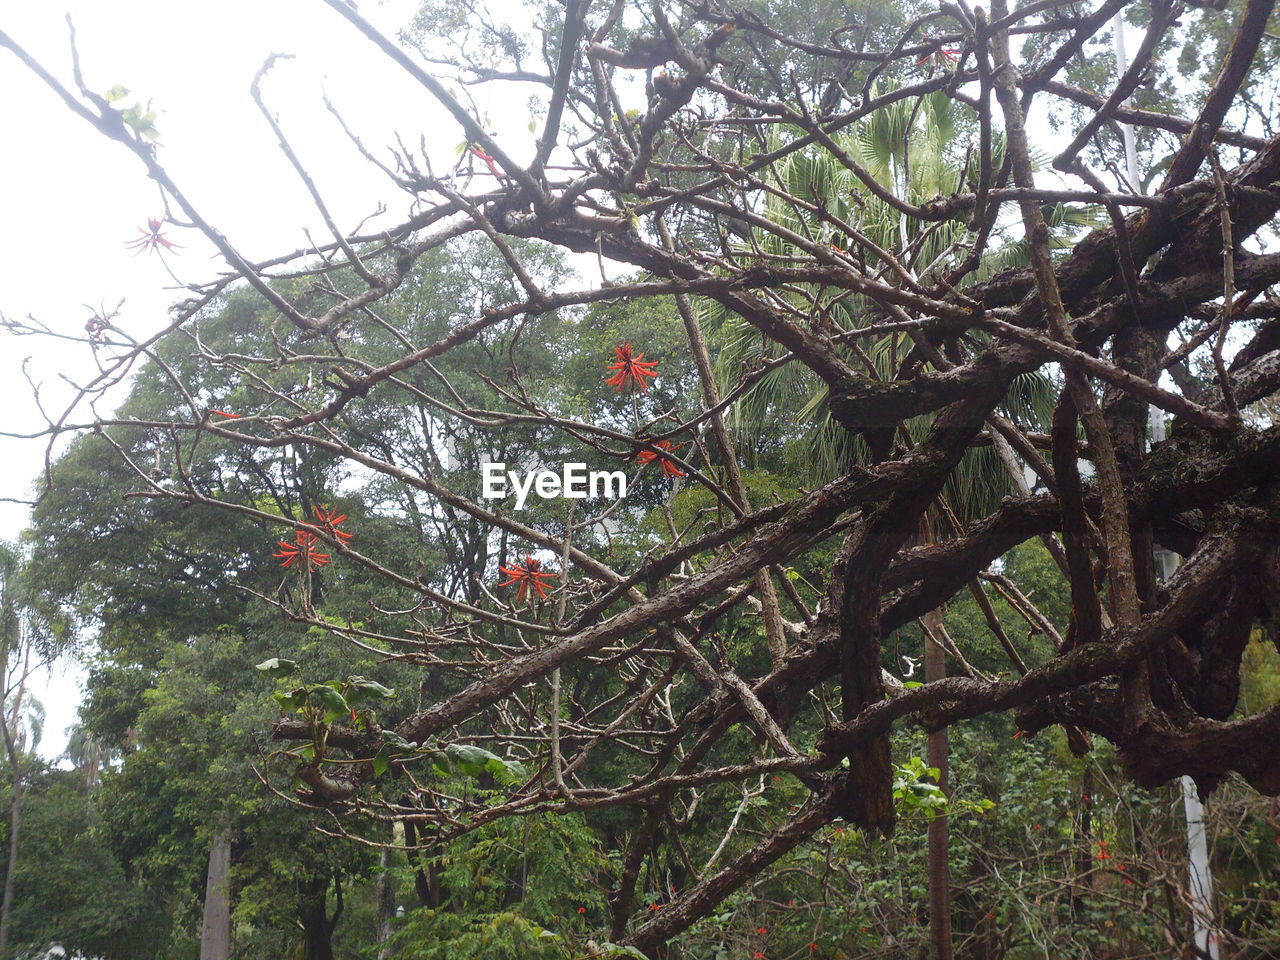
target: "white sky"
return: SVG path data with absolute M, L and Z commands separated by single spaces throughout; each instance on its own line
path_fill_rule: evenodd
M 216 4 L 164 0 L 79 0 L 6 5 L 0 27 L 71 89 L 72 85 L 66 12 L 73 17 L 86 85 L 100 94 L 118 84 L 158 111 L 161 160 L 200 212 L 251 260 L 307 245 L 304 227 L 323 243 L 323 225 L 248 94 L 251 79 L 270 53 L 291 53 L 296 59 L 279 63 L 263 83 L 264 95 L 323 193 L 340 228 L 350 229 L 385 199 L 390 213 L 372 224 L 390 225 L 403 218 L 407 199 L 355 152 L 321 102 L 326 91 L 370 150 L 379 151 L 397 129 L 411 145 L 424 133 L 435 162 L 450 164 L 462 134 L 421 87 L 319 0 L 222 0 Z M 0 311 L 10 319 L 32 315 L 57 332 L 82 335 L 91 307 L 126 301 L 117 325 L 139 337 L 163 326 L 168 305 L 180 296 L 155 256 L 135 254 L 124 247 L 149 217 L 162 215 L 161 197 L 137 158 L 77 117 L 7 49 L 0 49 L 0 86 L 6 143 L 0 154 Z M 60 375 L 82 380 L 94 370 L 88 346 L 0 334 L 0 431 L 25 432 L 41 423 L 22 372 L 25 358 L 50 410 L 70 395 Z M 33 685 L 48 714 L 42 753 L 54 757 L 65 747 L 64 728 L 74 721 L 82 672 L 65 662 Z M 27 497 L 43 460 L 43 443 L 0 438 L 0 497 Z M 221 265 L 194 231 L 170 228 L 166 236 L 185 247 L 168 261 L 182 281 L 208 281 Z M 365 1 L 360 10 L 384 32 L 394 34 L 418 9 L 415 0 Z M 0 537 L 13 539 L 27 523 L 27 508 L 0 503 Z

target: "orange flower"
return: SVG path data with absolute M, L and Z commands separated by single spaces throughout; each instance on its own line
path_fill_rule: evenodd
M 619 392 L 629 384 L 639 387 L 642 392 L 648 390 L 649 384 L 645 378 L 656 379 L 658 375 L 656 371 L 657 361 L 644 361 L 644 353 L 635 354 L 631 343 L 627 342 L 615 347 L 616 362 L 606 368 L 617 372 L 606 379 L 606 383 L 615 388 L 615 392 Z
M 279 551 L 272 555 L 281 559 L 281 566 L 286 568 L 303 558 L 313 570 L 330 562 L 330 554 L 316 550 L 320 537 L 309 530 L 297 529 L 294 542 L 278 541 Z M 314 513 L 316 525 L 322 527 L 328 533 L 342 542 L 350 541 L 353 534 L 336 529 L 348 519 L 346 515 L 340 514 L 335 510 L 329 510 L 327 506 L 316 507 Z
M 311 532 L 299 529 L 295 534 L 295 541 L 291 543 L 286 541 L 278 541 L 280 550 L 272 555 L 281 559 L 281 567 L 288 568 L 300 559 L 305 559 L 306 563 L 314 570 L 330 562 L 330 554 L 316 551 L 315 546 L 319 538 Z
M 936 57 L 940 63 L 946 64 L 951 63 L 956 63 L 958 59 L 958 51 L 954 48 L 939 45 L 932 53 L 927 54 L 916 61 L 915 66 L 919 67 L 925 64 L 932 58 Z
M 339 514 L 337 510 L 330 510 L 327 505 L 314 508 L 316 524 L 326 529 L 327 532 L 344 542 L 349 541 L 353 534 L 336 529 L 349 518 L 344 514 Z
M 656 460 L 660 463 L 663 474 L 672 477 L 682 477 L 686 475 L 672 459 L 650 450 L 642 450 L 637 452 L 635 459 L 638 463 L 647 464 Z M 670 440 L 658 440 L 653 445 L 663 450 L 674 452 L 680 449 L 684 444 L 673 446 Z
M 496 177 L 501 177 L 501 173 L 497 167 L 494 158 L 486 151 L 481 147 L 471 144 L 468 148 L 469 152 L 483 161 L 492 175 Z
M 532 556 L 527 555 L 523 564 L 499 567 L 501 572 L 508 575 L 509 579 L 496 585 L 500 587 L 519 583 L 516 598 L 517 603 L 523 603 L 529 594 L 529 588 L 531 584 L 541 600 L 549 595 L 549 585 L 542 580 L 553 578 L 557 574 L 543 572 L 541 562 Z
M 759 926 L 756 931 L 757 935 L 767 935 L 767 928 L 763 926 Z

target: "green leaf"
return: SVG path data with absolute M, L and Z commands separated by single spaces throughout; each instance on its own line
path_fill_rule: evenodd
M 648 960 L 647 956 L 636 948 L 631 946 L 623 946 L 611 942 L 607 942 L 601 945 L 601 951 L 600 956 L 613 957 L 625 957 L 638 958 L 638 960 Z
M 477 777 L 486 771 L 490 761 L 501 760 L 496 755 L 482 748 L 471 745 L 454 743 L 447 746 L 445 753 L 459 771 L 468 776 Z
M 475 778 L 486 772 L 502 785 L 510 785 L 528 777 L 522 764 L 502 758 L 482 748 L 471 745 L 454 743 L 447 746 L 445 753 L 456 769 L 464 775 Z
M 300 710 L 306 706 L 308 701 L 308 692 L 301 687 L 289 693 L 276 692 L 272 698 L 278 703 L 283 711 L 287 712 Z
M 414 745 L 406 740 L 393 730 L 383 729 L 381 735 L 384 744 L 388 747 L 401 751 L 410 752 L 415 749 Z
M 346 698 L 349 704 L 354 706 L 376 700 L 382 700 L 394 698 L 394 691 L 377 682 L 357 676 L 348 679 L 347 684 Z
M 311 693 L 311 702 L 324 710 L 324 721 L 328 723 L 350 712 L 350 708 L 346 700 L 340 692 L 329 686 L 321 686 L 314 689 Z
M 111 87 L 105 94 L 105 99 L 110 103 L 115 103 L 125 98 L 129 93 L 129 89 L 117 84 Z
M 256 665 L 255 669 L 272 677 L 279 677 L 290 673 L 296 669 L 297 663 L 292 660 L 275 657 L 264 661 Z
M 375 777 L 381 776 L 390 768 L 390 762 L 383 752 L 379 752 L 372 760 L 371 763 Z

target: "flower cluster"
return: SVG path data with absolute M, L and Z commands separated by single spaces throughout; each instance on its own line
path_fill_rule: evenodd
M 295 533 L 295 542 L 278 541 L 279 551 L 272 555 L 281 559 L 281 567 L 287 568 L 302 560 L 314 570 L 330 562 L 330 554 L 315 549 L 319 539 L 317 535 L 306 530 L 298 529 Z
M 606 383 L 615 388 L 615 392 L 620 392 L 626 386 L 638 387 L 642 392 L 647 391 L 649 384 L 648 380 L 656 380 L 657 376 L 656 367 L 659 361 L 644 361 L 644 353 L 635 353 L 631 342 L 626 342 L 615 348 L 615 362 L 606 368 L 616 373 L 606 378 Z
M 550 585 L 542 581 L 554 578 L 556 574 L 543 571 L 541 562 L 531 555 L 527 555 L 523 563 L 510 566 L 499 566 L 500 571 L 508 576 L 508 580 L 498 583 L 499 587 L 518 584 L 516 599 L 517 603 L 523 603 L 527 598 L 532 599 L 531 586 L 540 599 L 544 599 L 550 594 Z
M 280 567 L 287 568 L 296 563 L 300 566 L 305 565 L 314 570 L 329 563 L 331 559 L 330 554 L 317 549 L 320 539 L 316 533 L 300 528 L 295 531 L 294 541 L 278 541 L 279 551 L 272 555 L 281 560 Z M 351 540 L 352 534 L 337 528 L 348 519 L 346 515 L 329 509 L 327 505 L 316 508 L 314 512 L 316 525 L 341 542 L 345 543 Z
M 640 450 L 635 457 L 636 461 L 642 464 L 646 464 L 656 461 L 660 464 L 663 474 L 670 477 L 682 477 L 686 475 L 671 458 L 650 450 Z M 663 439 L 655 442 L 653 446 L 672 453 L 677 451 L 685 444 L 673 445 L 670 440 Z

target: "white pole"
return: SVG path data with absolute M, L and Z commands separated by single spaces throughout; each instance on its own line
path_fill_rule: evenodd
M 1195 946 L 1204 955 L 1219 960 L 1219 938 L 1212 928 L 1213 880 L 1210 867 L 1206 833 L 1203 820 L 1204 810 L 1193 780 L 1188 776 L 1182 776 L 1181 781 L 1187 830 L 1189 861 L 1189 895 L 1192 905 Z
M 1214 883 L 1210 865 L 1207 838 L 1204 823 L 1204 808 L 1192 777 L 1180 777 L 1186 823 L 1188 858 L 1188 891 L 1193 917 L 1193 936 L 1195 944 L 1200 953 L 1215 960 L 1220 960 L 1220 940 L 1214 929 Z M 1166 580 L 1172 576 L 1177 566 L 1177 557 L 1168 550 L 1160 550 L 1155 554 L 1161 578 Z M 1157 443 L 1165 440 L 1166 432 L 1163 413 L 1155 408 L 1150 408 L 1152 442 Z
M 1132 127 L 1127 124 L 1119 124 L 1120 128 L 1126 163 L 1126 173 L 1132 189 L 1141 194 L 1142 188 L 1137 166 L 1136 143 Z M 1127 72 L 1129 64 L 1126 50 L 1123 23 L 1123 12 L 1117 14 L 1113 21 L 1113 36 L 1118 78 Z

